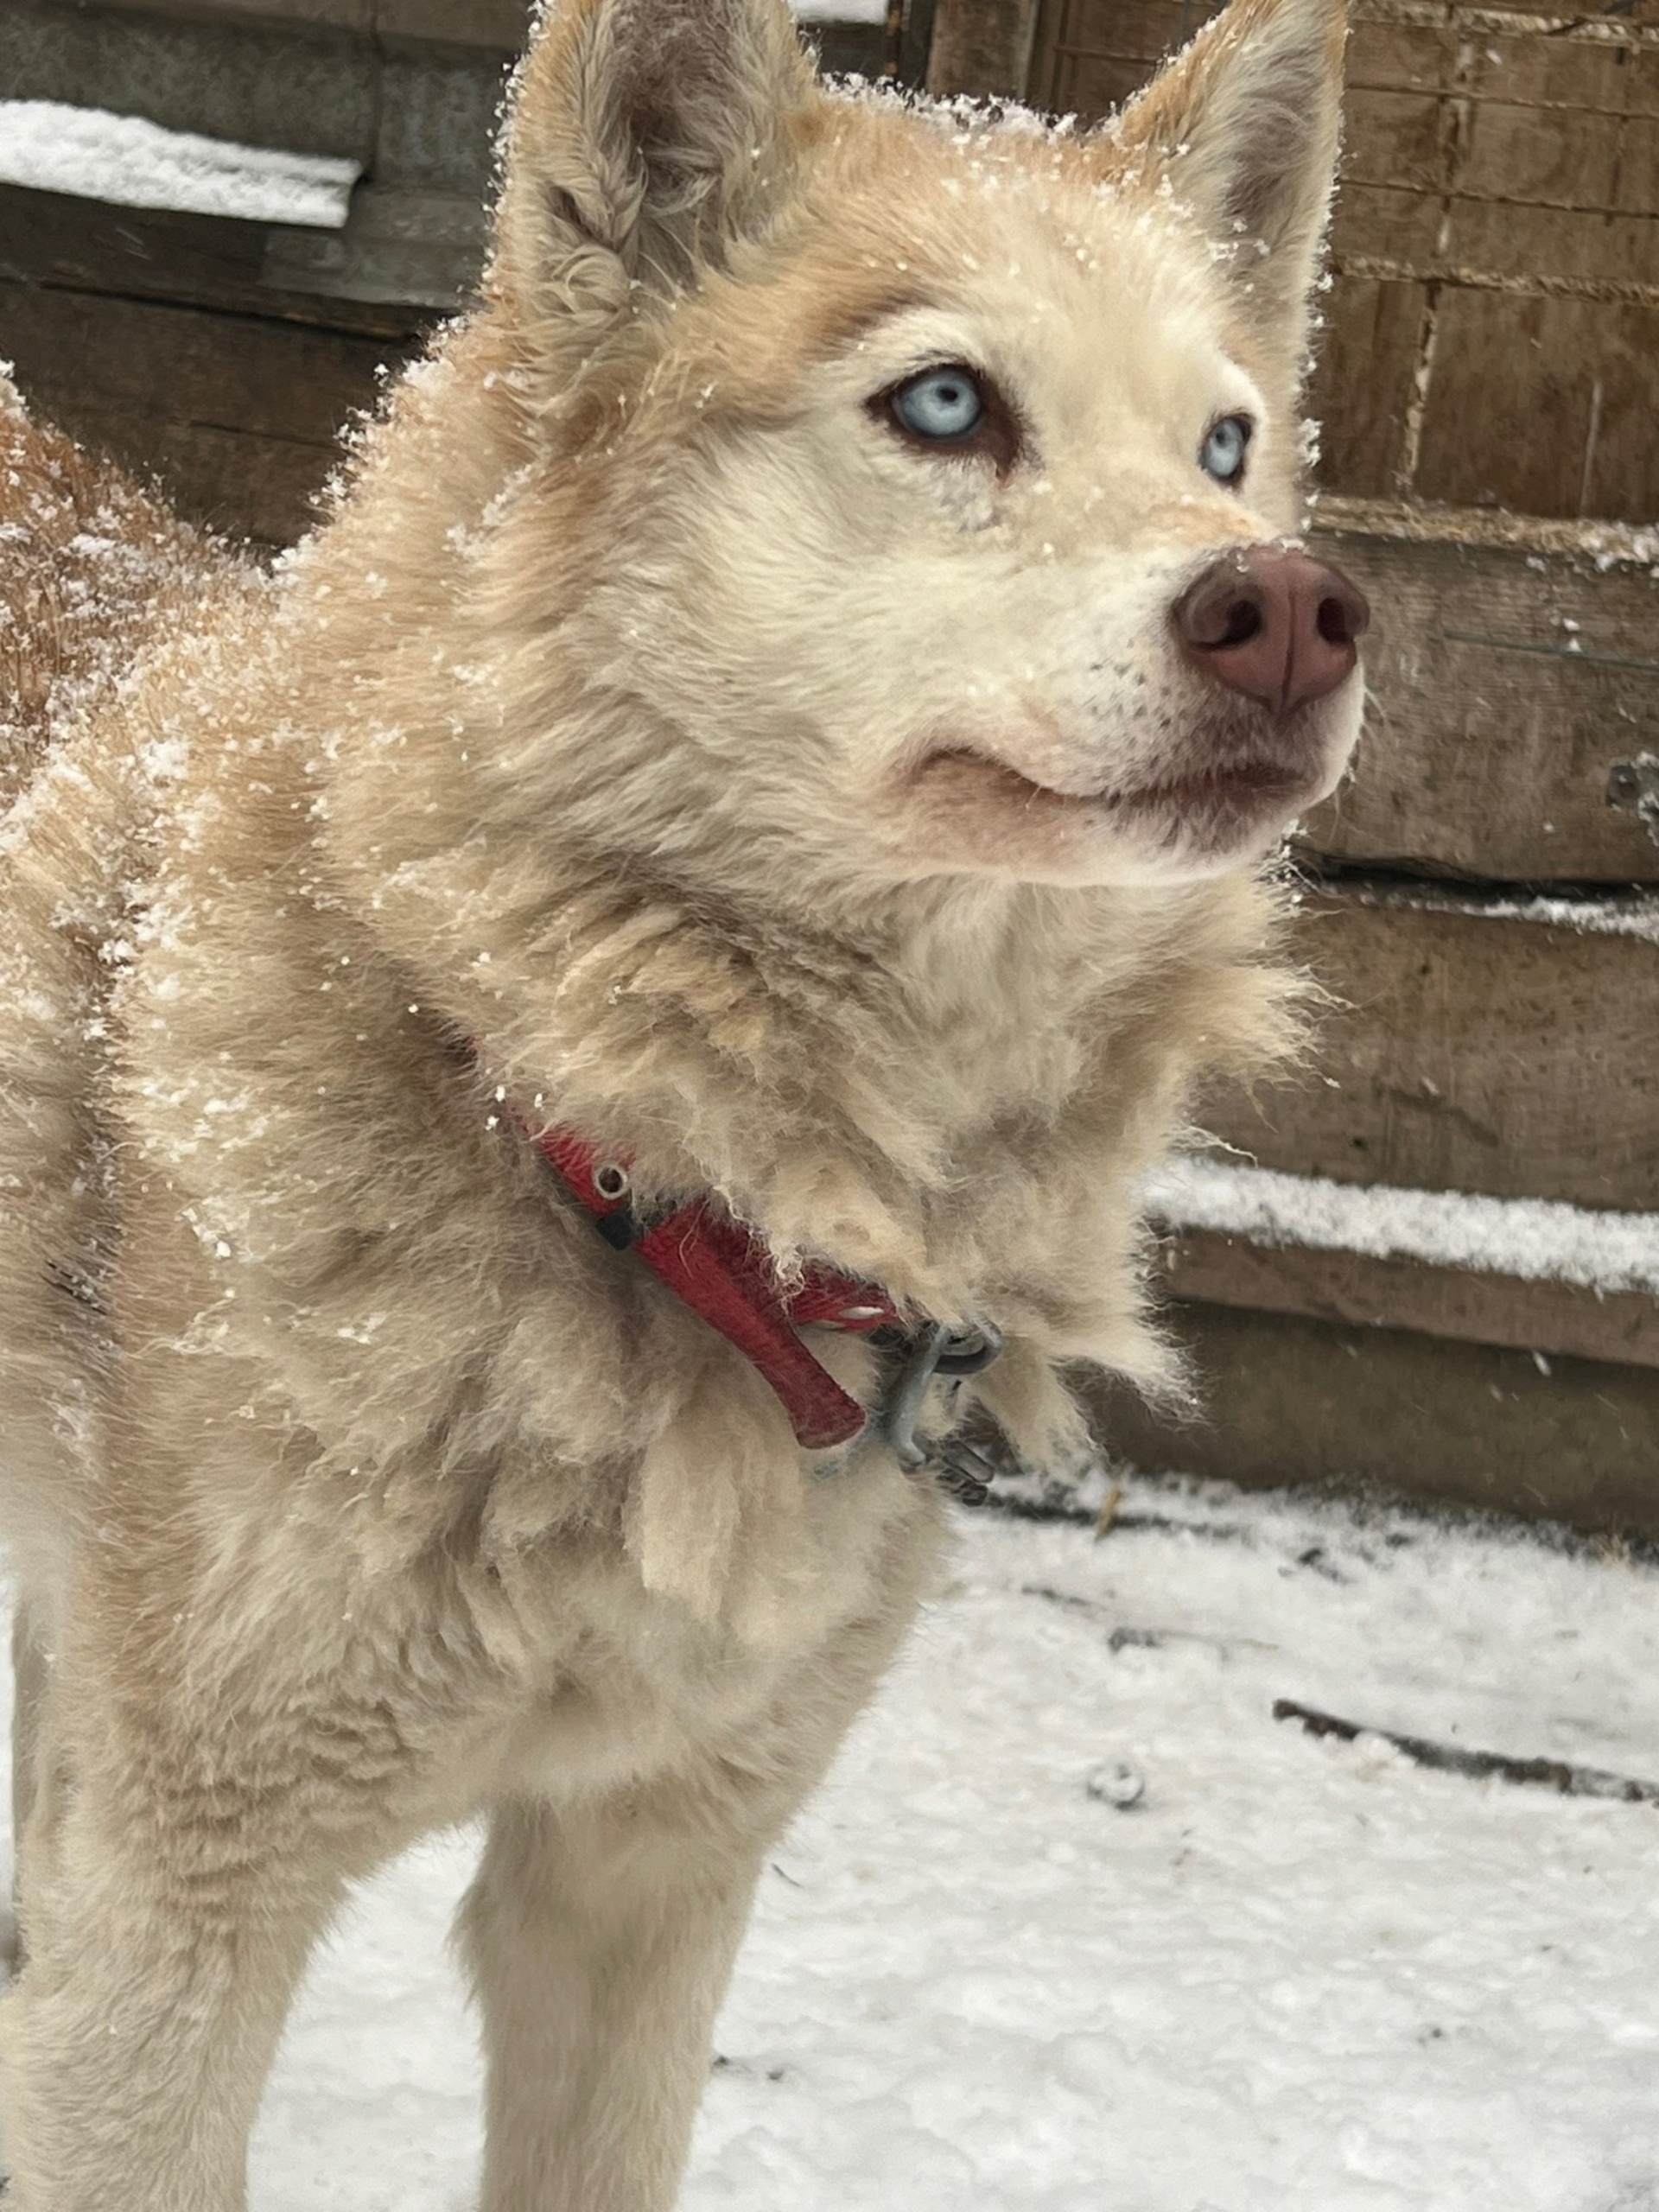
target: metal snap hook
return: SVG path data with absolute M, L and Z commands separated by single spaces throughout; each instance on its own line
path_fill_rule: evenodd
M 917 1441 L 915 1432 L 927 1391 L 936 1375 L 958 1378 L 982 1371 L 1002 1350 L 1002 1335 L 988 1322 L 963 1325 L 930 1323 L 920 1332 L 880 1415 L 880 1432 L 903 1468 L 912 1472 L 925 1465 L 929 1455 Z

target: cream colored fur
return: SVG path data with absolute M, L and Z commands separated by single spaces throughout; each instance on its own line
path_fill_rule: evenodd
M 86 471 L 8 402 L 0 516 L 34 552 L 13 615 L 37 628 L 0 846 L 0 1498 L 23 1591 L 22 1977 L 4 2018 L 4 2120 L 16 2212 L 232 2212 L 261 2083 L 297 1975 L 347 1885 L 429 1827 L 486 1812 L 491 1838 L 464 1922 L 490 2058 L 487 2212 L 658 2212 L 671 2202 L 754 1872 L 894 1651 L 936 1567 L 940 1508 L 878 1445 L 811 1465 L 766 1385 L 721 1338 L 591 1233 L 521 1138 L 512 1114 L 562 1121 L 632 1154 L 643 1191 L 714 1190 L 791 1265 L 819 1254 L 937 1317 L 992 1316 L 1010 1347 L 972 1395 L 1033 1454 L 1076 1433 L 1057 1363 L 1090 1359 L 1156 1379 L 1162 1358 L 1141 1316 L 1133 1179 L 1178 1128 L 1194 1075 L 1276 1050 L 1287 1031 L 1259 870 L 1284 813 L 1238 823 L 1192 782 L 1249 731 L 1173 645 L 1169 606 L 1211 557 L 1294 526 L 1304 307 L 1331 178 L 1341 32 L 1338 0 L 1240 0 L 1111 134 L 1066 137 L 823 92 L 773 0 L 561 0 L 521 75 L 486 304 L 407 378 L 354 451 L 331 520 L 265 581 Z M 914 450 L 872 403 L 918 367 L 963 358 L 996 378 L 1023 426 L 1014 465 Z M 144 651 L 128 594 L 79 674 L 45 640 L 40 608 L 98 510 L 155 556 Z M 1195 467 L 1207 423 L 1246 407 L 1261 426 L 1242 496 Z M 1311 719 L 1309 796 L 1335 780 L 1357 721 L 1357 679 Z M 831 1337 L 823 1360 L 874 1399 L 882 1356 Z

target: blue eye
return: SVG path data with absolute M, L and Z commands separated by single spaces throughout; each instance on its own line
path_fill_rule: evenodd
M 891 411 L 902 428 L 918 438 L 938 442 L 958 442 L 968 438 L 979 428 L 986 415 L 986 400 L 976 377 L 967 367 L 953 365 L 924 372 L 899 387 L 891 396 Z
M 1235 415 L 1222 418 L 1211 428 L 1201 447 L 1198 458 L 1201 468 L 1220 484 L 1231 486 L 1242 480 L 1247 452 L 1254 427 L 1249 417 Z

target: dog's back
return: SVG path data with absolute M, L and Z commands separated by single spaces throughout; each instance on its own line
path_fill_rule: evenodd
M 107 464 L 90 457 L 60 433 L 31 418 L 14 386 L 0 375 L 0 815 L 27 785 L 54 731 L 61 732 L 106 696 L 160 625 L 186 610 L 203 576 L 224 564 L 217 550 Z
M 108 992 L 116 970 L 142 810 L 135 810 L 134 732 L 117 704 L 124 683 L 147 652 L 193 626 L 239 568 L 225 550 L 188 527 L 116 469 L 30 416 L 15 387 L 0 374 L 0 987 L 10 1012 L 0 1063 L 0 1306 L 15 1510 L 10 1531 L 24 1558 L 57 1551 L 66 1531 L 60 1471 L 98 1363 L 101 1265 L 110 1241 L 99 1163 Z

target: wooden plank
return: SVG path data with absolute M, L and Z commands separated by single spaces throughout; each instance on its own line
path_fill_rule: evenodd
M 143 116 L 164 126 L 250 143 L 372 161 L 378 119 L 381 60 L 370 42 L 328 22 L 297 25 L 168 19 L 147 11 L 120 16 L 34 0 L 9 0 L 0 10 L 0 81 L 9 97 L 53 99 Z
M 1611 115 L 1629 112 L 1637 56 L 1628 45 L 1536 35 L 1522 20 L 1509 31 L 1498 18 L 1485 25 L 1484 36 L 1469 41 L 1459 57 L 1463 87 L 1471 101 L 1516 103 L 1531 107 L 1580 109 Z
M 1544 1372 L 1530 1353 L 1393 1329 L 1345 1327 L 1300 1317 L 1188 1304 L 1172 1310 L 1173 1334 L 1188 1347 L 1200 1384 L 1202 1413 L 1185 1421 L 1152 1412 L 1124 1385 L 1084 1384 L 1106 1447 L 1147 1471 L 1177 1470 L 1265 1487 L 1299 1483 L 1350 1491 L 1376 1487 L 1434 1503 L 1450 1502 L 1530 1518 L 1548 1517 L 1586 1530 L 1659 1537 L 1659 1488 L 1652 1440 L 1659 1432 L 1659 1370 L 1573 1358 L 1548 1358 Z
M 0 284 L 0 331 L 22 388 L 48 416 L 143 476 L 154 475 L 188 518 L 276 544 L 296 537 L 311 518 L 311 502 L 337 457 L 337 431 L 353 410 L 375 404 L 379 365 L 399 364 L 406 350 L 397 343 L 167 306 Z
M 1430 297 L 1422 283 L 1350 278 L 1331 297 L 1310 386 L 1309 410 L 1321 426 L 1319 480 L 1353 494 L 1387 498 L 1409 480 L 1407 427 Z
M 1294 950 L 1341 1003 L 1325 1018 L 1308 1071 L 1291 1080 L 1219 1090 L 1199 1106 L 1200 1123 L 1262 1166 L 1345 1181 L 1551 1198 L 1637 1211 L 1659 1211 L 1659 944 L 1629 935 L 1598 934 L 1458 906 L 1443 912 L 1369 894 L 1325 893 L 1307 899 L 1293 934 Z
M 1518 224 L 1512 208 L 1502 203 L 1454 196 L 1443 207 L 1426 201 L 1418 205 L 1438 213 L 1445 225 L 1445 261 L 1449 267 L 1479 272 L 1496 285 L 1512 283 L 1523 288 L 1550 281 L 1563 286 L 1584 282 L 1606 288 L 1649 287 L 1659 294 L 1659 215 L 1609 213 L 1587 223 L 1576 211 L 1535 207 Z M 1410 257 L 1418 267 L 1433 264 L 1439 247 L 1381 235 L 1376 226 L 1369 242 L 1356 229 L 1343 228 L 1335 249 L 1338 256 L 1371 250 L 1391 259 Z
M 1659 1367 L 1659 1301 L 1635 1293 L 1601 1294 L 1577 1286 L 1431 1266 L 1417 1261 L 1298 1246 L 1270 1246 L 1213 1231 L 1187 1230 L 1172 1236 L 1160 1251 L 1159 1281 L 1170 1296 L 1181 1300 L 1366 1326 L 1411 1329 L 1433 1336 L 1541 1352 Z
M 1332 250 L 1336 259 L 1370 257 L 1408 272 L 1433 264 L 1439 251 L 1446 215 L 1444 201 L 1397 187 L 1346 181 L 1336 200 L 1332 213 Z M 1344 279 L 1344 290 L 1363 279 Z
M 410 340 L 430 325 L 431 314 L 418 306 L 325 296 L 299 285 L 315 279 L 297 267 L 293 288 L 265 282 L 274 238 L 284 245 L 288 235 L 257 223 L 173 211 L 134 209 L 64 195 L 0 185 L 0 281 L 219 308 L 269 318 L 313 322 L 370 337 Z M 344 233 L 309 233 L 310 251 L 340 254 Z
M 1650 43 L 1644 48 L 1630 51 L 1624 84 L 1624 111 L 1631 115 L 1659 116 L 1659 47 Z
M 927 90 L 944 97 L 1025 97 L 1039 0 L 938 0 L 928 70 Z
M 1351 86 L 1346 99 L 1343 176 L 1360 183 L 1396 187 L 1419 193 L 1439 194 L 1447 187 L 1452 143 L 1446 127 L 1445 104 L 1435 94 L 1387 90 L 1373 91 Z
M 1052 105 L 1059 112 L 1090 116 L 1120 108 L 1145 81 L 1145 67 L 1137 60 L 1103 55 L 1073 54 L 1062 57 L 1052 79 Z
M 373 28 L 376 0 L 99 0 L 101 10 L 113 14 L 143 14 L 187 22 L 205 22 L 243 26 L 268 24 L 317 26 L 367 33 Z M 458 10 L 467 9 L 471 0 L 455 0 Z
M 1374 17 L 1355 10 L 1345 60 L 1346 82 L 1352 86 L 1377 91 L 1436 92 L 1451 81 L 1459 59 L 1459 39 L 1450 23 Z
M 344 30 L 362 35 L 462 45 L 506 51 L 521 49 L 527 34 L 531 0 L 99 0 L 100 12 L 236 27 L 293 27 Z
M 1307 818 L 1304 849 L 1346 861 L 1489 880 L 1659 883 L 1659 849 L 1635 817 L 1607 804 L 1613 762 L 1659 750 L 1659 581 L 1650 566 L 1618 560 L 1599 569 L 1592 539 L 1551 556 L 1524 531 L 1503 544 L 1500 518 L 1464 518 L 1471 533 L 1484 524 L 1491 543 L 1420 542 L 1381 534 L 1377 517 L 1330 501 L 1320 506 L 1319 543 L 1370 595 L 1375 619 L 1365 656 L 1371 700 L 1353 774 L 1337 796 Z M 1413 518 L 1389 510 L 1403 530 Z
M 1623 210 L 1649 214 L 1659 206 L 1659 118 L 1626 118 L 1620 126 L 1613 206 Z
M 873 81 L 881 79 L 891 60 L 889 35 L 885 23 L 821 22 L 801 26 L 806 42 L 816 50 L 821 69 L 830 75 L 857 74 Z
M 1532 296 L 1447 286 L 1438 309 L 1433 387 L 1413 488 L 1421 497 L 1461 505 L 1500 505 L 1537 514 L 1597 516 L 1647 523 L 1659 515 L 1659 442 L 1652 435 L 1659 403 L 1659 307 L 1572 297 Z
M 897 79 L 901 85 L 911 89 L 922 89 L 926 86 L 932 44 L 938 0 L 902 0 L 902 19 L 899 45 Z
M 528 38 L 532 0 L 372 0 L 373 25 L 377 36 L 384 41 L 404 39 L 457 44 L 502 53 L 521 52 Z
M 1124 66 L 1129 90 L 1144 82 L 1159 58 L 1175 48 L 1215 10 L 1206 0 L 1184 9 L 1180 0 L 1122 0 L 1109 10 L 1102 10 L 1094 0 L 1044 0 L 1039 7 L 1025 92 L 1035 104 L 1059 111 L 1071 111 L 1077 104 L 1061 89 L 1060 72 L 1076 60 L 1109 60 Z M 1106 111 L 1092 105 L 1076 111 L 1091 118 Z
M 481 201 L 486 192 L 497 111 L 512 48 L 499 35 L 523 35 L 523 7 L 466 11 L 446 38 L 436 35 L 452 10 L 413 0 L 383 0 L 378 14 L 346 20 L 306 11 L 274 15 L 267 7 L 115 16 L 35 0 L 15 0 L 0 12 L 0 82 L 9 94 L 107 107 L 172 127 L 255 144 L 352 156 L 379 183 L 465 192 Z M 463 23 L 497 35 L 486 45 L 453 35 Z
M 413 333 L 464 306 L 475 296 L 488 244 L 484 195 L 372 183 L 359 186 L 353 194 L 349 219 L 340 231 L 293 226 L 268 232 L 260 277 L 276 298 L 308 300 L 308 320 L 334 321 L 333 302 L 355 317 L 380 314 L 390 326 Z
M 381 65 L 377 128 L 369 172 L 372 184 L 466 194 L 480 207 L 487 198 L 499 115 L 511 57 L 463 49 L 411 47 L 389 49 Z
M 1536 106 L 1490 99 L 1471 103 L 1467 129 L 1460 142 L 1457 180 L 1459 191 L 1469 196 L 1563 208 L 1605 210 L 1612 206 L 1619 176 L 1621 129 L 1603 112 L 1586 109 L 1556 108 L 1548 112 L 1548 123 Z

